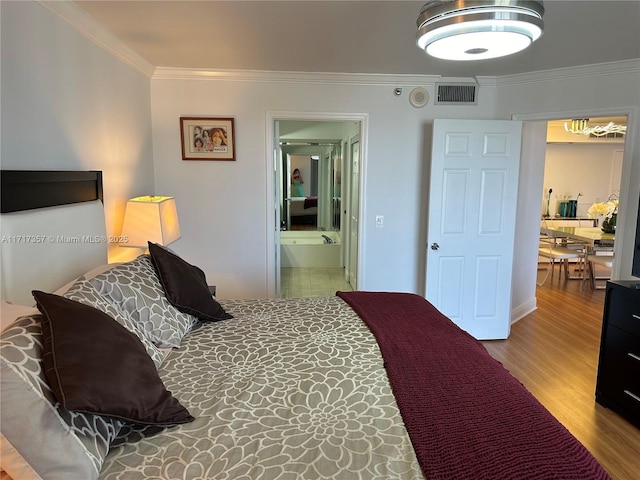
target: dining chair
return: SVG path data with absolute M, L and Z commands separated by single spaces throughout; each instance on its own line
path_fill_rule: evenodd
M 551 234 L 547 223 L 547 219 L 543 218 L 542 223 L 543 228 L 540 234 L 539 252 L 539 256 L 547 258 L 551 264 L 551 278 L 553 278 L 554 265 L 557 261 L 563 264 L 565 273 L 565 278 L 573 280 L 587 280 L 587 271 L 586 258 L 591 245 L 566 235 L 559 235 L 557 231 Z M 571 275 L 570 260 L 575 260 L 574 272 L 578 272 L 577 275 Z M 577 218 L 576 222 L 578 227 L 582 227 L 582 220 Z M 539 284 L 543 284 L 547 277 Z M 541 254 L 540 250 L 544 250 Z
M 607 280 L 610 280 L 611 276 L 611 270 L 613 265 L 614 255 L 612 249 L 595 248 L 587 257 L 587 267 L 589 283 L 592 289 L 605 289 Z M 598 283 L 604 281 L 605 284 Z
M 552 237 L 541 234 L 538 253 L 539 257 L 546 258 L 550 264 L 547 268 L 547 273 L 544 278 L 538 285 L 543 285 L 549 276 L 549 270 L 551 273 L 551 279 L 553 279 L 555 266 L 557 262 L 560 266 L 558 275 L 560 279 L 562 268 L 564 266 L 565 279 L 579 279 L 584 280 L 586 273 L 586 247 L 580 249 L 576 248 L 565 246 L 557 241 L 558 237 Z M 578 264 L 581 276 L 571 276 L 569 268 L 569 260 L 575 259 Z

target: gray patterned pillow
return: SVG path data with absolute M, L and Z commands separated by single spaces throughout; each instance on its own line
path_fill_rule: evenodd
M 137 324 L 132 321 L 126 313 L 119 310 L 116 306 L 100 295 L 94 286 L 87 280 L 81 276 L 69 289 L 63 296 L 68 299 L 77 301 L 95 308 L 107 314 L 114 319 L 128 330 L 135 334 L 142 342 L 147 352 L 158 368 L 164 359 L 164 354 L 149 340 L 145 336 L 144 331 L 139 328 Z
M 46 381 L 42 365 L 42 331 L 40 314 L 21 318 L 3 332 L 0 338 L 0 399 L 2 406 L 0 411 L 1 432 L 4 437 L 20 455 L 21 459 L 12 456 L 14 464 L 3 458 L 3 467 L 11 476 L 13 471 L 19 472 L 27 464 L 42 478 L 68 478 L 97 479 L 98 475 L 111 444 L 123 425 L 122 421 L 97 415 L 69 411 L 56 401 Z
M 168 301 L 150 259 L 147 255 L 142 255 L 134 260 L 116 266 L 108 271 L 88 280 L 97 290 L 101 295 L 107 298 L 121 310 L 127 313 L 132 321 L 142 330 L 147 338 L 159 347 L 178 347 L 183 337 L 198 320 L 196 317 L 179 311 Z

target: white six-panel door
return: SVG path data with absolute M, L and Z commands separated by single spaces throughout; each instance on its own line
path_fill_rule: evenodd
M 426 298 L 459 326 L 478 339 L 497 339 L 508 338 L 510 325 L 511 285 L 521 134 L 522 122 L 473 120 L 434 120 L 427 246 Z

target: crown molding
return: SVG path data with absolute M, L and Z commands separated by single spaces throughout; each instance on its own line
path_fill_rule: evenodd
M 157 67 L 152 78 L 156 80 L 221 80 L 232 81 L 292 83 L 301 84 L 299 83 L 375 86 L 426 86 L 433 85 L 442 78 L 436 75 L 383 74 L 336 73 L 324 72 L 267 71 L 261 70 L 202 69 L 178 68 L 170 67 Z
M 59 18 L 72 26 L 81 34 L 105 50 L 112 55 L 128 65 L 138 70 L 148 77 L 152 77 L 155 67 L 128 47 L 109 31 L 73 2 L 65 1 L 58 1 L 36 0 L 36 3 Z
M 159 80 L 215 80 L 261 82 L 329 84 L 371 86 L 434 86 L 436 82 L 450 81 L 450 78 L 437 75 L 344 73 L 277 71 L 249 70 L 200 69 L 165 67 L 157 67 L 152 78 Z M 482 86 L 495 87 L 542 83 L 612 75 L 640 73 L 640 58 L 624 61 L 569 67 L 503 76 L 481 76 L 470 79 Z
M 511 86 L 529 84 L 538 84 L 548 82 L 555 82 L 559 80 L 574 80 L 584 78 L 625 74 L 640 74 L 640 59 L 629 60 L 562 68 L 496 77 L 496 82 L 498 86 Z

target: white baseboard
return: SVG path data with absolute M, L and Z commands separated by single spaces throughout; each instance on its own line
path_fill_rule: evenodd
M 536 298 L 534 297 L 517 306 L 511 310 L 511 323 L 512 325 L 530 313 L 537 309 L 537 305 Z

